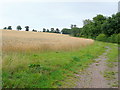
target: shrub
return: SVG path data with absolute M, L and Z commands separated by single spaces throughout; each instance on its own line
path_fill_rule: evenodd
M 115 43 L 116 42 L 115 39 L 115 35 L 114 34 L 112 35 L 108 38 L 109 43 L 110 42 Z
M 96 38 L 96 40 L 101 41 L 107 41 L 107 36 L 104 34 L 99 34 Z
M 119 45 L 120 43 L 120 32 L 118 35 L 117 33 L 116 40 Z
M 108 39 L 109 42 L 116 43 L 120 43 L 120 32 L 119 34 L 115 34 L 111 35 Z

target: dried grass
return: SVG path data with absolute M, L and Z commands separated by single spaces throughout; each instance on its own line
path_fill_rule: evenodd
M 72 37 L 68 35 L 66 35 L 51 33 L 35 32 L 18 31 L 12 30 L 2 30 L 2 45 L 3 43 L 2 47 L 3 51 L 31 51 L 51 51 L 51 50 L 55 51 L 62 50 L 66 51 L 73 50 L 84 47 L 84 46 L 88 45 L 93 44 L 94 41 L 90 39 L 86 39 L 80 38 Z

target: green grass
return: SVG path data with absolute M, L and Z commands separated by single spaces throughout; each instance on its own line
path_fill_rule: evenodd
M 118 62 L 118 45 L 116 44 L 110 44 L 110 46 L 111 50 L 107 53 L 108 60 L 105 62 L 107 62 L 107 66 L 111 68 L 113 68 L 115 66 L 115 62 Z
M 104 72 L 104 77 L 108 80 L 110 81 L 110 83 L 109 83 L 111 87 L 118 87 L 118 81 L 116 77 L 116 76 L 118 73 L 118 71 L 114 69 L 116 68 L 114 67 L 118 67 L 118 45 L 116 44 L 109 43 L 110 51 L 106 54 L 108 55 L 106 55 L 108 59 L 106 60 L 107 68 Z M 111 82 L 111 81 L 112 81 L 113 82 Z
M 104 77 L 108 80 L 116 79 L 115 74 L 118 72 L 112 71 L 105 71 L 104 73 Z
M 98 57 L 100 55 L 107 49 L 104 47 L 112 44 L 102 42 L 94 41 L 96 42 L 92 45 L 88 46 L 85 48 L 79 49 L 75 51 L 68 51 L 70 52 L 64 51 L 60 51 L 56 52 L 50 51 L 52 52 L 44 52 L 42 53 L 36 52 L 23 53 L 17 52 L 5 53 L 4 51 L 3 60 L 3 72 L 2 76 L 3 82 L 3 86 L 1 87 L 8 88 L 55 88 L 59 87 L 64 86 L 64 81 L 70 80 L 68 79 L 70 78 L 74 78 L 74 74 L 85 69 L 86 68 L 92 63 L 95 61 L 93 59 Z

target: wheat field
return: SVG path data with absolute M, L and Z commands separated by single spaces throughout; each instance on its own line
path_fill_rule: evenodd
M 2 50 L 5 51 L 45 51 L 54 50 L 52 51 L 65 50 L 63 51 L 73 50 L 84 47 L 84 46 L 88 45 L 93 44 L 94 40 L 81 38 L 72 37 L 68 35 L 58 34 L 53 33 L 39 32 L 31 32 L 23 31 L 7 30 L 2 30 Z

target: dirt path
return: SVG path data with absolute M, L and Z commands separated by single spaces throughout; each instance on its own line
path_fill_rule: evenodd
M 79 79 L 76 84 L 78 85 L 73 88 L 110 88 L 110 85 L 108 85 L 108 81 L 104 78 L 103 73 L 107 67 L 105 64 L 107 63 L 105 62 L 107 59 L 106 55 L 110 50 L 110 48 L 108 47 L 106 47 L 106 52 L 104 53 L 96 59 L 95 58 L 96 62 L 94 64 L 90 65 L 90 67 L 86 70 L 85 71 L 75 75 L 78 76 Z

